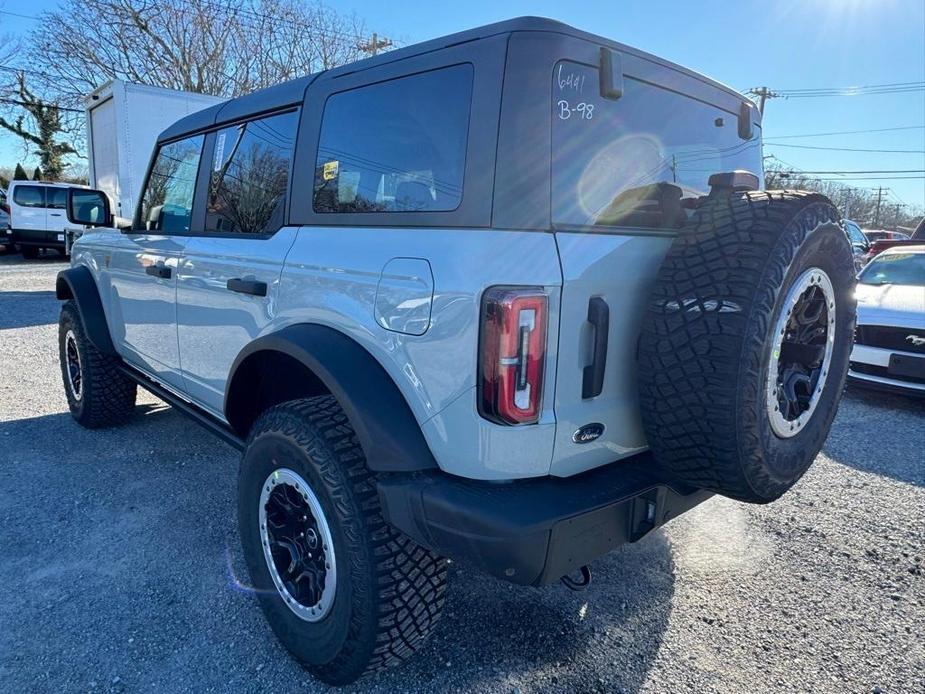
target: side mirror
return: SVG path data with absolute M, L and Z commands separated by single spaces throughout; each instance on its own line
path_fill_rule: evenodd
M 100 190 L 70 188 L 68 192 L 67 217 L 70 223 L 92 227 L 112 227 L 112 215 L 108 196 Z

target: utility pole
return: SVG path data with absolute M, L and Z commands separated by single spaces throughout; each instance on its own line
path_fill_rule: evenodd
M 878 230 L 880 227 L 880 215 L 882 195 L 884 191 L 884 189 L 881 185 L 878 189 L 878 194 L 876 211 L 875 220 L 875 226 Z
M 779 97 L 781 96 L 767 87 L 750 88 L 746 93 L 759 97 L 758 107 L 759 113 L 763 116 L 766 100 Z
M 380 49 L 391 47 L 394 43 L 389 39 L 384 37 L 379 39 L 378 34 L 374 32 L 370 40 L 365 43 L 358 43 L 357 48 L 361 51 L 369 54 L 373 56 L 377 55 Z

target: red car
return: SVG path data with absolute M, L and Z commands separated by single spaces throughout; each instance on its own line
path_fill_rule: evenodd
M 919 222 L 911 237 L 907 237 L 903 234 L 896 232 L 881 231 L 871 232 L 864 231 L 866 236 L 872 241 L 866 258 L 867 262 L 883 251 L 894 246 L 914 245 L 919 245 L 925 242 L 925 216 Z M 889 236 L 885 236 L 878 238 L 873 237 L 874 234 L 889 234 Z

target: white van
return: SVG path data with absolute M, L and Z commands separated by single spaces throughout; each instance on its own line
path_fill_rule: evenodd
M 68 189 L 73 188 L 84 188 L 85 186 L 37 181 L 12 181 L 7 191 L 7 200 L 9 207 L 11 238 L 12 243 L 19 247 L 25 258 L 36 258 L 42 248 L 56 249 L 64 256 L 66 248 L 66 238 L 65 231 L 68 226 L 66 211 Z

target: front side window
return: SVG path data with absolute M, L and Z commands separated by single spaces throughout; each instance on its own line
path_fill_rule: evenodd
M 860 246 L 869 246 L 868 241 L 866 237 L 858 226 L 850 221 L 846 221 L 845 224 L 851 242 Z
M 473 74 L 472 65 L 464 64 L 418 74 L 335 94 L 328 99 L 324 111 L 315 174 L 313 205 L 316 212 L 333 213 L 452 211 L 459 206 L 462 196 Z
M 288 179 L 298 124 L 298 112 L 294 111 L 236 125 L 217 132 L 209 190 L 205 228 L 207 232 L 230 233 L 273 233 L 283 225 Z
M 199 135 L 160 146 L 159 150 L 145 187 L 139 219 L 141 229 L 169 233 L 184 233 L 189 232 L 196 180 L 204 136 Z
M 48 188 L 46 193 L 47 197 L 47 207 L 51 209 L 66 209 L 67 203 L 68 189 L 64 188 Z
M 20 206 L 34 208 L 41 208 L 45 207 L 45 188 L 41 186 L 19 185 L 14 188 L 13 201 Z
M 624 92 L 618 100 L 600 97 L 598 68 L 563 60 L 556 65 L 552 77 L 552 199 L 553 221 L 557 225 L 664 228 L 678 228 L 686 221 L 694 199 L 709 192 L 708 178 L 714 173 L 744 169 L 761 177 L 763 171 L 758 130 L 751 140 L 743 140 L 738 136 L 737 115 L 684 95 L 628 77 L 624 79 Z

